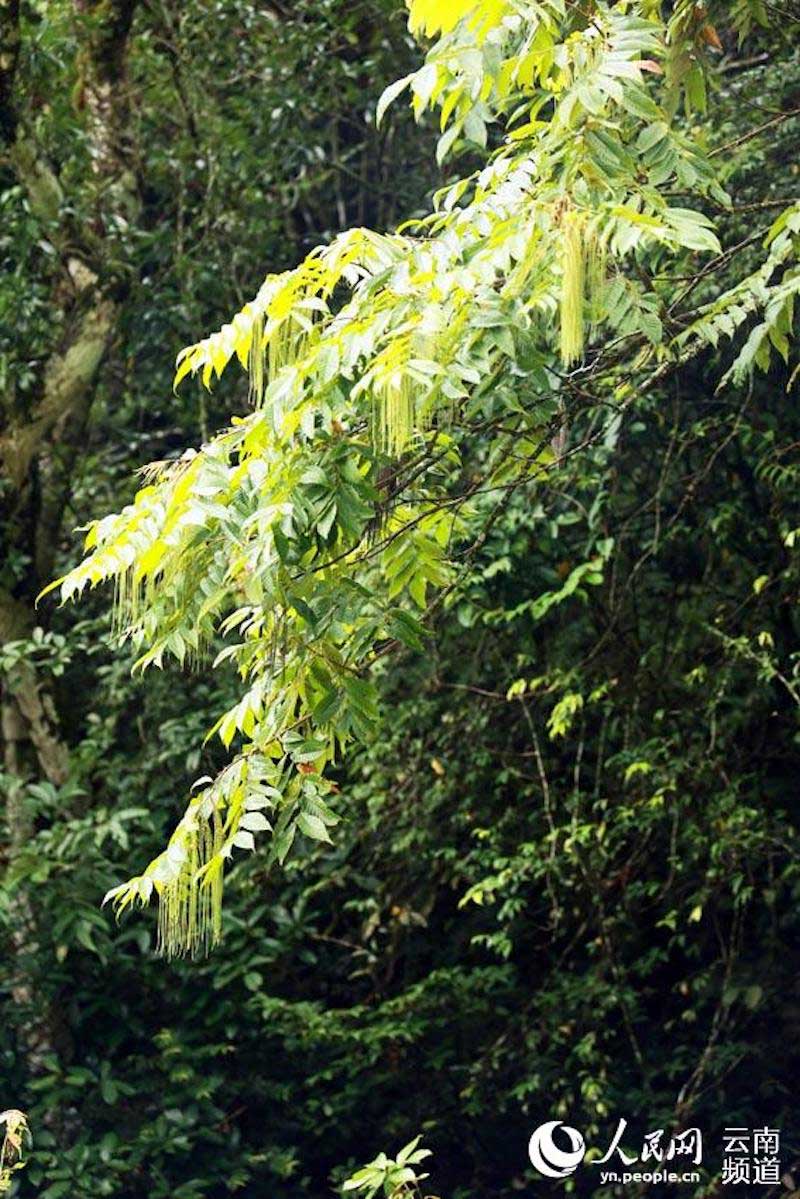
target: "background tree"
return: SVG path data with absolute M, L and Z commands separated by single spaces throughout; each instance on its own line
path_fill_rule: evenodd
M 785 1129 L 784 1165 L 792 1167 L 791 1081 L 781 1048 L 791 1038 L 796 824 L 792 784 L 796 734 L 794 422 L 786 392 L 796 229 L 787 206 L 793 199 L 797 57 L 790 26 L 760 26 L 768 11 L 744 4 L 732 14 L 677 6 L 663 67 L 688 95 L 692 135 L 730 196 L 666 196 L 669 209 L 688 204 L 716 219 L 723 252 L 646 242 L 612 269 L 609 332 L 594 337 L 576 369 L 550 309 L 530 346 L 514 338 L 510 386 L 502 370 L 467 421 L 427 435 L 460 441 L 461 460 L 446 456 L 414 502 L 458 503 L 454 585 L 435 609 L 425 653 L 383 653 L 372 669 L 386 717 L 358 730 L 366 746 L 335 774 L 333 848 L 298 837 L 283 875 L 238 852 L 227 884 L 225 942 L 206 964 L 160 967 L 150 960 L 151 923 L 138 916 L 115 933 L 95 904 L 124 861 L 148 861 L 174 817 L 179 779 L 218 771 L 226 754 L 199 741 L 219 712 L 240 704 L 236 679 L 223 673 L 128 682 L 128 663 L 98 641 L 106 619 L 93 608 L 66 645 L 54 633 L 5 649 L 4 663 L 31 663 L 69 697 L 82 687 L 81 711 L 61 701 L 73 775 L 66 787 L 25 786 L 36 833 L 17 853 L 6 883 L 9 915 L 23 884 L 47 915 L 30 960 L 43 994 L 55 994 L 69 1034 L 24 1095 L 29 1068 L 8 1026 L 6 1058 L 16 1097 L 39 1098 L 34 1125 L 54 1111 L 70 1113 L 58 1154 L 40 1136 L 27 1181 L 38 1193 L 216 1195 L 238 1186 L 268 1186 L 277 1194 L 329 1194 L 329 1171 L 402 1144 L 420 1127 L 436 1151 L 437 1190 L 453 1195 L 510 1194 L 528 1181 L 524 1148 L 533 1123 L 563 1115 L 599 1144 L 621 1113 L 672 1129 L 699 1122 L 708 1134 L 704 1192 L 714 1193 L 721 1126 L 765 1122 Z M 129 459 L 176 456 L 185 441 L 206 439 L 232 406 L 247 416 L 243 391 L 142 408 L 142 377 L 168 393 L 163 357 L 154 347 L 173 311 L 176 340 L 186 327 L 177 302 L 154 303 L 155 287 L 194 307 L 198 329 L 224 317 L 255 289 L 259 269 L 246 236 L 210 238 L 184 291 L 175 284 L 170 250 L 177 223 L 146 241 L 149 264 L 122 324 L 136 350 L 115 393 L 101 394 L 86 469 L 73 474 L 73 503 L 82 520 L 127 498 Z M 329 217 L 331 167 L 319 167 L 319 218 L 301 218 L 294 254 L 279 218 L 275 264 L 283 267 L 338 222 Z M 282 65 L 318 48 L 318 5 L 269 50 Z M 206 312 L 211 289 L 235 276 L 231 245 L 246 263 L 241 290 Z M 379 497 L 400 482 L 379 441 L 370 478 Z M 238 143 L 233 130 L 263 103 L 259 100 L 207 138 L 221 156 Z M 585 169 L 614 177 L 607 143 L 589 138 Z M 456 100 L 452 144 L 484 135 Z M 317 525 L 330 502 L 319 479 L 303 483 Z M 397 510 L 384 502 L 370 546 L 394 535 Z M 648 171 L 675 170 L 663 138 L 649 148 Z M 545 435 L 558 464 L 521 467 Z M 214 94 L 221 66 L 212 56 L 196 95 Z M 214 42 L 239 63 L 242 26 Z M 205 56 L 182 51 L 184 92 Z M 470 25 L 450 29 L 432 54 L 439 71 L 448 36 L 475 36 Z M 245 187 L 206 202 L 222 217 Z M 644 119 L 626 109 L 622 151 Z M 111 462 L 98 457 L 111 435 L 127 447 Z M 336 553 L 339 508 L 319 553 Z M 363 437 L 349 418 L 336 433 L 340 444 Z M 532 411 L 540 431 L 530 448 L 520 437 Z M 491 443 L 507 421 L 512 435 L 494 458 Z M 675 101 L 643 68 L 667 113 Z M 600 1194 L 590 1173 L 580 1174 L 578 1193 Z M 430 70 L 411 85 L 423 106 Z M 147 129 L 148 162 L 158 164 L 157 138 Z M 320 127 L 305 96 L 311 146 Z M 405 586 L 424 561 L 414 545 Z M 287 137 L 302 161 L 304 141 L 293 127 Z M 715 387 L 745 345 L 737 374 Z M 554 308 L 564 300 L 553 259 Z M 166 78 L 145 73 L 146 37 L 136 79 Z M 328 65 L 336 96 L 341 58 Z M 769 373 L 748 376 L 748 355 Z

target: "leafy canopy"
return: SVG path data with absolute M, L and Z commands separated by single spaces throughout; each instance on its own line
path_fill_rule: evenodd
M 250 412 L 177 461 L 156 464 L 131 505 L 89 527 L 86 558 L 59 583 L 64 600 L 112 578 L 119 634 L 136 645 L 141 668 L 166 660 L 233 662 L 241 680 L 241 696 L 212 729 L 236 754 L 216 778 L 201 778 L 166 849 L 139 875 L 109 893 L 118 909 L 159 896 L 161 945 L 166 954 L 202 952 L 219 940 L 225 862 L 270 834 L 269 857 L 283 863 L 297 835 L 326 842 L 337 819 L 331 770 L 351 740 L 369 737 L 378 713 L 369 667 L 396 644 L 421 649 L 431 607 L 445 611 L 469 576 L 471 558 L 516 488 L 555 476 L 568 451 L 569 418 L 591 402 L 604 414 L 591 435 L 598 438 L 635 392 L 651 387 L 677 364 L 760 316 L 730 372 L 738 379 L 755 366 L 766 368 L 773 349 L 787 358 L 800 226 L 800 207 L 786 210 L 774 224 L 760 269 L 674 326 L 668 273 L 692 278 L 699 255 L 713 263 L 722 251 L 707 210 L 730 204 L 711 158 L 683 114 L 706 105 L 702 62 L 715 48 L 715 28 L 702 5 L 678 3 L 667 17 L 655 0 L 577 6 L 565 0 L 459 0 L 445 4 L 412 0 L 409 21 L 414 34 L 435 38 L 420 69 L 387 89 L 378 112 L 407 89 L 416 115 L 439 110 L 439 161 L 483 148 L 486 165 L 441 189 L 429 214 L 387 235 L 358 227 L 313 251 L 294 270 L 268 276 L 255 298 L 217 332 L 180 352 L 175 382 L 196 374 L 208 388 L 235 359 L 249 376 Z M 740 33 L 762 17 L 760 3 L 737 5 Z M 573 587 L 602 578 L 602 555 L 571 583 Z

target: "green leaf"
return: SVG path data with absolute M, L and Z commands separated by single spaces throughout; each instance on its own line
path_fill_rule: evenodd
M 376 125 L 380 126 L 388 106 L 406 89 L 414 78 L 414 74 L 409 74 L 402 78 L 395 81 L 385 89 L 379 99 L 376 111 Z
M 317 816 L 307 812 L 299 812 L 297 819 L 297 825 L 301 832 L 312 839 L 330 844 L 333 844 L 327 830 L 325 823 Z

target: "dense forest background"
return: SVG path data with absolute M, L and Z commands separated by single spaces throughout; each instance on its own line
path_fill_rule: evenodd
M 785 1170 L 800 1162 L 792 1048 L 800 1037 L 798 821 L 798 415 L 785 360 L 718 393 L 732 351 L 727 341 L 692 358 L 629 403 L 602 439 L 567 457 L 555 484 L 512 491 L 475 552 L 468 586 L 437 616 L 424 652 L 388 655 L 376 668 L 383 707 L 379 730 L 337 775 L 342 819 L 331 846 L 310 842 L 280 871 L 256 854 L 238 859 L 226 883 L 224 941 L 208 960 L 168 963 L 154 955 L 155 916 L 148 912 L 114 921 L 101 896 L 164 845 L 189 782 L 224 763 L 224 748 L 201 738 L 237 690 L 233 671 L 170 667 L 131 677 L 132 653 L 114 646 L 106 599 L 96 594 L 74 609 L 35 596 L 77 556 L 73 529 L 129 501 L 142 463 L 174 458 L 247 409 L 247 383 L 227 376 L 209 393 L 194 379 L 172 392 L 174 354 L 239 309 L 263 279 L 352 224 L 384 230 L 428 209 L 432 192 L 480 157 L 473 145 L 456 165 L 435 166 L 435 120 L 417 128 L 400 104 L 375 128 L 381 90 L 420 62 L 398 3 L 126 0 L 6 0 L 0 6 L 0 547 L 0 676 L 3 680 L 0 869 L 0 1105 L 27 1111 L 35 1147 L 15 1184 L 21 1196 L 216 1199 L 227 1194 L 320 1199 L 379 1149 L 395 1150 L 420 1132 L 434 1152 L 431 1189 L 451 1199 L 510 1196 L 533 1187 L 526 1142 L 535 1124 L 558 1117 L 607 1143 L 620 1115 L 636 1128 L 702 1126 L 712 1146 L 727 1125 L 781 1127 Z M 732 23 L 717 19 L 707 107 L 688 118 L 720 160 L 733 207 L 717 212 L 725 251 L 716 268 L 746 274 L 779 210 L 799 197 L 800 14 L 769 3 L 740 46 Z M 697 1194 L 721 1194 L 711 1153 Z M 587 1176 L 575 1177 L 577 1194 L 602 1194 Z M 538 1184 L 538 1194 L 562 1194 L 563 1184 Z

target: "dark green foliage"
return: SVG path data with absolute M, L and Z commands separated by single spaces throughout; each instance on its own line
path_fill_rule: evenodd
M 24 790 L 34 835 L 4 866 L 0 930 L 11 962 L 15 896 L 23 889 L 35 898 L 38 934 L 1 976 L 0 1104 L 26 1108 L 35 1146 L 17 1193 L 42 1199 L 220 1199 L 227 1194 L 320 1199 L 382 1147 L 392 1154 L 421 1130 L 434 1152 L 431 1189 L 451 1199 L 563 1194 L 563 1185 L 534 1181 L 525 1146 L 535 1124 L 560 1116 L 603 1145 L 622 1114 L 635 1130 L 699 1124 L 709 1139 L 701 1194 L 714 1194 L 721 1129 L 731 1124 L 781 1127 L 787 1168 L 800 1154 L 793 1118 L 795 1073 L 787 1052 L 797 1039 L 798 901 L 798 413 L 778 354 L 767 373 L 717 393 L 735 352 L 724 339 L 628 402 L 601 441 L 583 445 L 605 411 L 587 403 L 568 429 L 570 454 L 554 487 L 517 487 L 473 550 L 471 579 L 444 602 L 418 652 L 386 654 L 376 672 L 383 709 L 378 731 L 336 777 L 334 846 L 303 842 L 283 872 L 240 854 L 226 884 L 225 942 L 207 962 L 172 964 L 155 959 L 155 913 L 115 922 L 97 903 L 108 887 L 163 848 L 187 782 L 224 764 L 223 747 L 201 740 L 218 713 L 237 700 L 237 680 L 223 671 L 149 673 L 133 680 L 98 608 L 59 611 L 44 635 L 0 646 L 0 671 L 26 659 L 51 683 L 73 772 L 63 787 L 34 778 Z M 239 306 L 267 266 L 282 267 L 341 224 L 385 224 L 420 205 L 431 179 L 409 163 L 405 140 L 386 146 L 362 116 L 410 53 L 394 7 L 323 5 L 141 7 L 131 64 L 142 210 L 119 237 L 119 268 L 132 283 L 95 406 L 84 459 L 72 478 L 70 524 L 124 503 L 130 467 L 204 437 L 230 409 L 229 398 L 171 397 L 171 351 Z M 18 314 L 1 347 L 22 399 L 54 335 L 46 228 L 13 186 L 4 195 L 2 311 Z M 797 123 L 788 121 L 726 153 L 734 211 L 723 216 L 724 245 L 739 245 L 727 282 L 754 268 L 777 205 L 797 195 Z M 780 32 L 756 35 L 751 55 L 766 62 L 720 74 L 711 136 L 718 147 L 799 104 L 799 62 Z M 58 17 L 30 45 L 29 89 L 54 92 L 47 137 L 66 164 L 80 221 L 96 201 L 85 179 L 74 36 Z M 32 1071 L 24 1032 L 44 1006 L 55 1013 L 52 1052 Z M 24 590 L 30 547 L 9 542 L 1 582 Z M 477 440 L 464 458 L 463 478 L 479 477 L 488 449 Z M 34 980 L 33 1005 L 19 1005 L 12 990 L 21 969 Z M 603 1196 L 587 1170 L 575 1176 L 575 1194 Z M 693 294 L 699 307 L 713 292 L 700 277 Z M 488 518 L 498 495 L 475 500 Z

